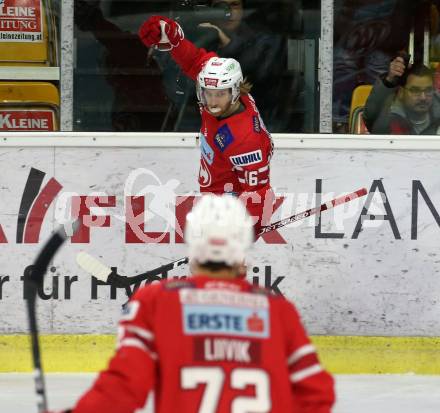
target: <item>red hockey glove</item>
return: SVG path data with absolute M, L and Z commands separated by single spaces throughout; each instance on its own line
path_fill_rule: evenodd
M 168 51 L 177 46 L 184 37 L 184 33 L 178 23 L 171 19 L 161 16 L 153 16 L 144 22 L 139 31 L 139 36 L 142 42 L 148 47 L 154 47 L 159 50 L 164 51 Z

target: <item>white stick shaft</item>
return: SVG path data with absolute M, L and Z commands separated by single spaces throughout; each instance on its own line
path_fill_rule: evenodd
M 77 254 L 76 259 L 77 264 L 84 270 L 98 279 L 106 282 L 108 278 L 112 271 L 111 268 L 103 264 L 98 260 L 92 256 L 85 252 L 81 252 Z

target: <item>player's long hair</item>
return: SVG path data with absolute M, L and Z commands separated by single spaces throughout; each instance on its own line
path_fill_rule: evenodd
M 246 77 L 245 77 L 243 81 L 240 84 L 240 94 L 242 95 L 249 94 L 253 85 L 252 83 L 248 81 Z

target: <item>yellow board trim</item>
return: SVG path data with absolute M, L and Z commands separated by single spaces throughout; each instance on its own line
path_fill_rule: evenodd
M 101 370 L 106 367 L 108 360 L 113 353 L 115 348 L 115 336 L 111 335 L 42 335 L 40 338 L 40 345 L 43 369 L 47 372 L 96 372 Z M 0 337 L 0 372 L 28 372 L 33 371 L 29 336 L 25 335 L 4 335 Z
M 322 362 L 329 371 L 336 374 L 388 374 L 393 373 L 440 374 L 440 337 L 370 337 L 348 336 L 313 336 L 312 339 L 317 348 Z M 96 372 L 105 368 L 115 348 L 115 335 L 43 335 L 40 339 L 43 369 L 47 372 Z M 2 335 L 0 339 L 0 372 L 32 372 L 32 367 L 29 336 L 25 335 Z
M 400 374 L 404 373 L 427 374 L 440 374 L 440 337 L 371 337 L 349 336 L 316 336 L 311 338 L 318 349 L 320 358 L 327 369 L 336 374 Z

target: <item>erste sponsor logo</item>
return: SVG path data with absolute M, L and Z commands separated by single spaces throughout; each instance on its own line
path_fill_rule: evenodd
M 268 309 L 261 309 L 255 310 L 251 308 L 223 306 L 193 305 L 183 305 L 184 330 L 185 334 L 189 335 L 210 334 L 215 334 L 264 338 L 268 337 L 269 333 L 269 320 Z M 260 319 L 258 329 L 253 324 L 256 316 Z

